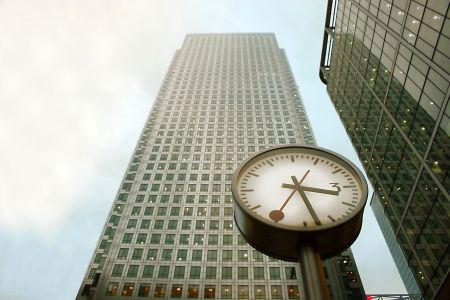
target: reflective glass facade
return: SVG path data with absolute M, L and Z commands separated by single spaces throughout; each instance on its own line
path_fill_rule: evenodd
M 372 206 L 393 252 L 399 246 L 402 256 L 393 254 L 409 292 L 414 293 L 420 290 L 427 300 L 441 295 L 450 284 L 448 277 L 450 263 L 449 248 L 450 212 L 449 196 L 450 184 L 449 168 L 450 160 L 449 140 L 450 128 L 449 82 L 450 60 L 450 38 L 449 1 L 445 0 L 412 1 L 359 0 L 355 1 L 329 1 L 329 11 L 324 49 L 322 60 L 321 79 L 327 83 L 327 90 L 375 190 Z
M 181 49 L 177 51 L 166 75 L 125 174 L 85 277 L 81 285 L 77 299 L 181 298 L 240 299 L 300 299 L 299 265 L 272 259 L 251 248 L 238 233 L 234 226 L 231 187 L 231 178 L 238 164 L 251 154 L 270 146 L 289 143 L 314 144 L 314 139 L 297 88 L 284 52 L 278 46 L 274 34 L 196 34 L 187 36 Z M 342 255 L 325 262 L 325 272 L 332 299 L 364 299 L 364 293 L 351 252 L 346 250 Z

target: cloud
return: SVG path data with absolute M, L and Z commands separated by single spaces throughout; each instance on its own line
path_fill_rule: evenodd
M 0 158 L 0 204 L 4 209 L 0 210 L 0 226 L 5 230 L 26 230 L 30 228 L 46 233 L 63 221 L 68 212 L 78 205 L 77 191 L 85 182 L 86 174 L 104 158 L 97 156 L 107 144 L 115 143 L 111 130 L 126 130 L 128 120 L 120 119 L 125 111 L 132 112 L 144 119 L 154 96 L 154 91 L 160 82 L 151 81 L 152 76 L 161 78 L 173 53 L 161 56 L 166 60 L 155 60 L 156 55 L 144 51 L 155 48 L 150 44 L 156 41 L 170 43 L 175 42 L 149 31 L 157 22 L 155 9 L 143 3 L 134 6 L 112 5 L 110 1 L 45 1 L 21 3 L 7 1 L 0 4 L 0 35 L 2 39 L 0 50 L 0 97 L 1 101 L 0 120 L 0 142 L 2 146 L 2 154 Z M 133 112 L 132 105 L 142 107 L 143 102 L 147 103 L 145 112 Z M 150 29 L 137 30 L 141 27 Z

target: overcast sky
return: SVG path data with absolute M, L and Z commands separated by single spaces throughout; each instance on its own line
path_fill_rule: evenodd
M 175 50 L 181 47 L 185 34 L 203 32 L 274 32 L 281 48 L 285 49 L 296 79 L 319 146 L 326 147 L 342 154 L 360 165 L 318 75 L 326 6 L 326 1 L 310 0 L 248 0 L 244 1 L 194 0 L 135 1 L 93 0 L 82 1 L 42 0 L 38 1 L 0 0 L 0 280 L 0 299 L 16 300 L 43 299 L 74 299 L 77 292 L 118 187 L 146 118 Z M 405 291 L 369 206 L 367 206 L 362 234 L 352 248 L 367 293 L 401 293 Z

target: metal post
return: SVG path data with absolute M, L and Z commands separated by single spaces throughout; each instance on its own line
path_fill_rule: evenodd
M 308 245 L 301 245 L 299 250 L 300 277 L 302 285 L 301 292 L 303 300 L 328 300 L 329 298 L 323 271 L 322 261 L 320 255 L 314 250 L 312 246 Z

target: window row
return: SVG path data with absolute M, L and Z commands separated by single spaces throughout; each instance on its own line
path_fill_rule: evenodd
M 135 195 L 135 203 L 141 203 L 145 202 L 150 203 L 156 203 L 163 204 L 171 202 L 176 204 L 183 203 L 190 204 L 194 203 L 205 204 L 209 203 L 212 204 L 230 204 L 233 202 L 231 194 L 221 195 L 215 195 L 199 194 L 201 195 L 193 194 L 187 194 L 183 195 L 179 194 L 172 195 L 164 194 L 160 195 L 152 194 L 147 195 L 141 194 Z M 117 201 L 120 202 L 127 202 L 130 194 L 121 192 L 118 196 Z M 118 205 L 121 207 L 117 209 L 123 210 L 123 206 Z M 128 187 L 131 189 L 131 186 Z
M 223 284 L 218 287 L 215 285 L 205 285 L 201 294 L 199 284 L 188 284 L 186 288 L 184 284 L 171 284 L 155 283 L 153 291 L 150 283 L 141 283 L 136 293 L 135 288 L 136 283 L 124 283 L 121 293 L 119 290 L 119 282 L 110 282 L 107 287 L 106 292 L 106 296 L 141 297 L 164 298 L 170 296 L 170 298 L 194 298 L 217 299 L 301 299 L 298 285 L 287 285 L 285 288 L 280 285 L 253 285 L 255 286 L 241 285 L 235 286 Z
M 195 279 L 213 279 L 230 280 L 234 279 L 245 280 L 251 279 L 258 280 L 263 280 L 267 279 L 274 280 L 296 280 L 297 276 L 294 267 L 285 267 L 285 273 L 282 277 L 282 268 L 278 267 L 255 267 L 251 268 L 247 267 L 240 267 L 224 266 L 220 267 L 214 266 L 176 266 L 162 265 L 157 268 L 153 265 L 134 265 L 132 264 L 127 267 L 123 264 L 115 264 L 111 273 L 111 277 L 115 278 L 124 276 L 128 278 L 154 278 Z
M 277 262 L 277 260 L 266 256 L 256 250 L 238 250 L 224 249 L 220 250 L 212 249 L 207 250 L 201 249 L 178 249 L 176 250 L 172 248 L 161 249 L 153 248 L 148 249 L 140 248 L 130 248 L 120 247 L 116 255 L 117 260 L 125 260 L 129 259 L 134 260 L 151 260 L 170 261 L 174 260 L 179 262 L 188 261 L 212 261 L 231 262 L 235 261 L 240 262 L 246 262 L 250 261 L 257 262 Z M 217 245 L 218 239 L 218 235 L 209 235 L 210 245 Z

